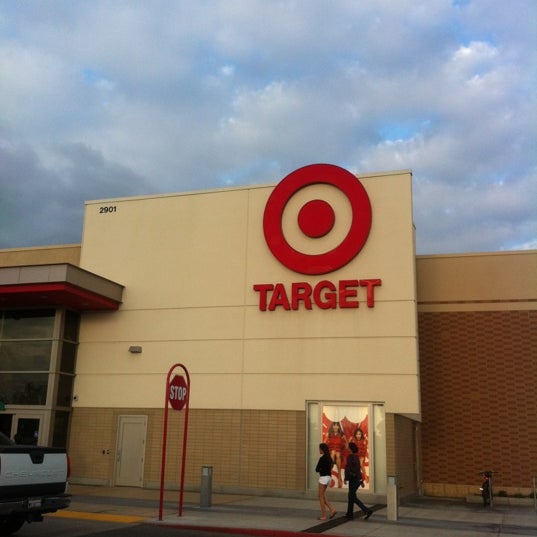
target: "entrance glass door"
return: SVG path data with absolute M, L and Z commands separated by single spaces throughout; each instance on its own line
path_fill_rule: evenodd
M 9 438 L 12 438 L 12 433 L 13 415 L 11 414 L 0 413 L 0 432 L 1 432 Z
M 41 420 L 37 417 L 24 417 L 16 417 L 15 424 L 15 430 L 14 439 L 17 444 L 33 445 L 37 445 L 39 441 L 39 433 Z

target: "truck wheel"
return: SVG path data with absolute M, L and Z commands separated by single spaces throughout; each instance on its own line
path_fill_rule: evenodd
M 25 521 L 25 517 L 12 517 L 0 519 L 0 536 L 8 536 L 16 532 L 21 528 Z

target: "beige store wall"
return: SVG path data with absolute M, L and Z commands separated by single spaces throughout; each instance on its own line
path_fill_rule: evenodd
M 192 408 L 304 410 L 305 400 L 364 401 L 385 402 L 387 412 L 419 414 L 414 237 L 412 221 L 411 174 L 407 171 L 360 176 L 372 202 L 373 224 L 367 244 L 353 261 L 336 272 L 316 277 L 297 274 L 283 267 L 270 253 L 263 238 L 262 222 L 264 207 L 273 187 L 265 186 L 151 197 L 87 202 L 80 266 L 125 285 L 124 302 L 117 314 L 86 314 L 82 322 L 75 389 L 78 407 L 162 407 L 165 376 L 172 363 L 180 362 L 187 366 L 192 378 L 191 404 Z M 359 289 L 359 309 L 259 312 L 254 284 L 329 281 L 381 277 L 383 287 L 377 288 L 375 308 L 366 307 L 364 289 Z M 333 194 L 342 229 L 350 211 L 338 190 L 315 184 L 296 195 L 325 198 Z M 310 247 L 292 229 L 293 215 L 291 206 L 284 216 L 284 228 L 300 251 Z M 130 355 L 127 348 L 134 344 L 143 346 L 142 354 Z

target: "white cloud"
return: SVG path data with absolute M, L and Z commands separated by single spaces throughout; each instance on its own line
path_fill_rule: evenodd
M 472 0 L 461 3 L 439 0 L 309 2 L 244 0 L 170 2 L 155 0 L 73 2 L 62 0 L 51 3 L 20 1 L 0 5 L 0 67 L 5 81 L 0 94 L 5 111 L 0 129 L 0 147 L 11 150 L 11 175 L 0 168 L 0 194 L 13 193 L 11 180 L 36 188 L 41 181 L 69 186 L 70 200 L 54 189 L 42 188 L 42 196 L 56 206 L 77 200 L 79 210 L 64 209 L 72 224 L 41 233 L 49 220 L 36 218 L 0 238 L 0 247 L 65 241 L 63 229 L 81 227 L 81 198 L 107 197 L 107 193 L 153 193 L 277 181 L 295 168 L 313 162 L 331 162 L 359 172 L 411 168 L 414 173 L 414 205 L 419 253 L 509 249 L 535 243 L 537 228 L 527 201 L 535 193 L 537 120 L 535 85 L 537 50 L 534 27 L 537 5 L 531 0 L 508 4 L 499 0 Z M 8 208 L 13 217 L 21 214 L 26 204 Z

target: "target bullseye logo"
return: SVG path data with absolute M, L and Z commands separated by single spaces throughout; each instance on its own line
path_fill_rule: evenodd
M 354 258 L 366 243 L 371 228 L 372 216 L 371 204 L 366 191 L 356 176 L 340 167 L 328 164 L 313 164 L 298 169 L 289 174 L 275 187 L 266 204 L 263 221 L 264 236 L 268 246 L 272 253 L 284 266 L 298 273 L 314 275 L 332 272 L 344 266 Z M 284 234 L 282 223 L 283 212 L 290 199 L 302 188 L 318 184 L 325 184 L 337 188 L 346 196 L 351 206 L 352 216 L 347 234 L 336 247 L 319 254 L 311 254 L 298 251 L 290 245 Z M 303 235 L 313 240 L 326 236 L 332 231 L 336 218 L 336 214 L 332 206 L 324 200 L 314 199 L 304 204 L 298 212 L 297 225 Z
M 298 223 L 299 227 L 305 235 L 311 238 L 317 238 L 322 237 L 329 233 L 333 227 L 335 220 L 335 214 L 333 209 L 330 204 L 323 200 L 314 199 L 308 202 L 301 208 L 298 217 Z

